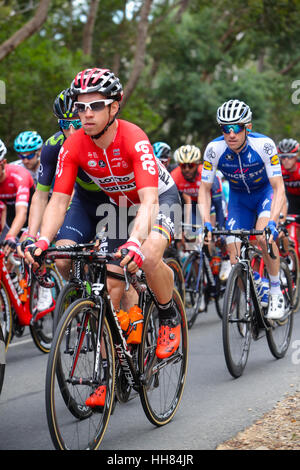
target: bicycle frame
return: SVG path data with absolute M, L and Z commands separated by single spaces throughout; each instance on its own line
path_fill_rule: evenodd
M 253 273 L 252 262 L 250 256 L 251 251 L 257 253 L 260 257 L 260 262 L 259 271 L 260 275 L 263 275 L 264 265 L 263 259 L 259 250 L 246 243 L 242 241 L 241 249 L 241 253 L 240 257 L 238 261 L 243 267 L 243 269 L 246 273 L 246 317 L 248 318 L 252 317 L 252 322 L 256 328 L 256 332 L 252 331 L 254 333 L 254 338 L 258 339 L 258 330 L 261 329 L 268 330 L 270 327 L 266 322 L 264 318 L 263 308 L 261 304 L 260 296 L 259 296 L 256 284 L 254 280 Z M 253 313 L 250 307 L 252 299 L 254 309 Z
M 53 298 L 53 306 L 52 306 L 46 310 L 39 312 L 33 317 L 30 307 L 30 288 L 31 290 L 30 282 L 28 282 L 28 287 L 26 302 L 21 301 L 17 292 L 14 286 L 9 273 L 6 267 L 4 260 L 5 256 L 3 252 L 0 249 L 0 280 L 3 284 L 7 293 L 13 308 L 18 318 L 18 320 L 21 326 L 28 326 L 33 322 L 53 311 L 55 307 L 55 301 Z M 26 275 L 26 280 L 28 281 L 28 272 Z
M 294 215 L 288 215 L 286 219 L 286 227 L 289 233 L 289 237 L 290 237 L 294 245 L 295 250 L 297 254 L 300 263 L 300 245 L 298 240 L 297 233 L 300 229 L 300 224 L 298 221 L 300 218 L 300 216 Z

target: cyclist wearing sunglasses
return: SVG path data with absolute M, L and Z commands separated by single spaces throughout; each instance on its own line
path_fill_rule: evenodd
M 172 154 L 171 152 L 171 148 L 167 143 L 163 142 L 155 142 L 152 146 L 155 157 L 159 159 L 162 164 L 166 167 L 169 172 L 171 172 L 174 167 L 174 165 L 169 163 L 171 163 L 171 158 Z
M 201 151 L 196 145 L 183 145 L 176 150 L 174 154 L 174 159 L 178 166 L 170 173 L 175 183 L 182 198 L 182 201 L 186 209 L 184 222 L 187 223 L 197 224 L 201 223 L 200 216 L 197 206 L 197 201 L 201 180 L 202 167 L 201 162 Z M 220 228 L 224 226 L 224 215 L 222 205 L 222 186 L 220 180 L 216 175 L 215 177 L 211 192 L 212 196 L 212 204 L 211 213 L 218 223 Z
M 299 143 L 294 139 L 282 139 L 278 145 L 278 156 L 280 157 L 282 173 L 285 186 L 288 203 L 288 212 L 291 214 L 300 214 L 300 162 L 298 161 L 299 147 Z
M 20 255 L 24 255 L 23 250 L 35 241 L 41 224 L 42 218 L 49 200 L 49 196 L 53 188 L 59 152 L 66 139 L 76 132 L 75 131 L 81 128 L 81 123 L 68 88 L 60 92 L 56 97 L 53 104 L 53 112 L 61 129 L 52 136 L 48 138 L 43 147 L 41 155 L 41 162 L 37 188 L 33 197 L 30 210 L 29 219 L 28 235 L 18 250 Z M 95 228 L 100 219 L 96 214 L 97 208 L 101 204 L 110 202 L 108 198 L 103 191 L 100 191 L 98 186 L 89 178 L 84 171 L 79 168 L 72 197 L 72 201 L 68 209 L 63 223 L 56 237 L 56 245 L 68 245 L 76 243 L 86 243 L 93 239 L 96 233 Z M 70 272 L 70 262 L 67 260 L 57 260 L 56 264 L 62 276 L 67 280 Z M 45 305 L 41 304 L 41 310 L 47 308 L 45 299 Z
M 199 205 L 207 229 L 211 230 L 210 216 L 209 211 L 211 202 L 210 190 L 217 167 L 229 182 L 230 188 L 226 229 L 250 229 L 254 227 L 258 230 L 267 230 L 271 232 L 273 239 L 273 249 L 276 256 L 275 261 L 268 255 L 264 237 L 259 237 L 258 241 L 262 249 L 265 263 L 267 267 L 270 279 L 270 297 L 267 318 L 274 319 L 281 319 L 284 315 L 284 300 L 280 289 L 279 276 L 279 254 L 275 241 L 278 236 L 277 225 L 281 209 L 285 201 L 285 191 L 280 164 L 275 143 L 268 137 L 251 131 L 252 112 L 247 104 L 236 99 L 225 102 L 217 110 L 217 120 L 223 135 L 209 143 L 204 153 L 204 166 L 202 174 L 202 182 L 199 193 Z M 240 247 L 240 242 L 232 237 L 227 237 L 227 245 L 231 263 L 235 264 L 237 251 Z
M 110 70 L 94 68 L 85 70 L 77 74 L 70 87 L 83 127 L 66 140 L 59 154 L 54 190 L 43 219 L 40 241 L 28 250 L 26 256 L 29 262 L 35 262 L 30 254 L 38 255 L 36 248 L 45 249 L 53 238 L 62 222 L 70 200 L 78 168 L 83 169 L 88 175 L 110 198 L 111 203 L 106 207 L 106 214 L 110 209 L 113 216 L 107 218 L 108 225 L 106 246 L 109 251 L 117 250 L 117 256 L 121 256 L 120 249 L 128 249 L 128 255 L 115 265 L 110 266 L 110 270 L 123 271 L 122 267 L 127 264 L 130 272 L 136 272 L 142 265 L 148 281 L 159 302 L 160 331 L 156 353 L 160 357 L 168 357 L 177 350 L 180 339 L 180 324 L 173 307 L 172 296 L 174 283 L 172 270 L 163 262 L 163 253 L 173 237 L 174 229 L 174 215 L 158 211 L 161 203 L 180 206 L 178 191 L 170 175 L 154 156 L 152 147 L 146 134 L 137 126 L 131 123 L 117 118 L 123 93 L 122 86 L 118 78 Z M 124 290 L 124 283 L 110 277 L 109 284 L 111 298 L 117 310 Z M 130 225 L 132 230 L 129 238 L 124 238 Z
M 14 150 L 18 153 L 19 160 L 11 163 L 15 164 L 20 165 L 27 169 L 30 173 L 33 178 L 35 184 L 37 183 L 40 161 L 40 157 L 41 151 L 43 144 L 43 140 L 41 136 L 35 131 L 24 131 L 17 136 L 14 142 Z

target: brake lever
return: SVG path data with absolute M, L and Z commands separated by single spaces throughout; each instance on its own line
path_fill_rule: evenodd
M 276 259 L 277 258 L 275 254 L 274 253 L 273 248 L 271 243 L 269 243 L 269 239 L 271 234 L 271 232 L 269 228 L 266 228 L 265 231 L 267 246 L 267 250 L 269 255 L 272 259 Z

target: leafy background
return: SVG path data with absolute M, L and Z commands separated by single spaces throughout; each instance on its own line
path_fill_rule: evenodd
M 24 130 L 37 130 L 45 140 L 57 130 L 57 123 L 52 111 L 52 105 L 57 93 L 69 86 L 76 73 L 83 68 L 95 66 L 111 68 L 120 78 L 124 86 L 126 99 L 120 117 L 133 121 L 145 130 L 152 142 L 161 140 L 169 143 L 173 150 L 185 143 L 193 143 L 203 150 L 209 141 L 219 133 L 215 120 L 216 108 L 230 98 L 242 99 L 252 107 L 254 130 L 269 135 L 277 142 L 284 137 L 299 138 L 300 92 L 300 0 L 248 0 L 242 2 L 237 0 L 147 0 L 143 1 L 107 0 L 51 0 L 46 18 L 41 27 L 18 45 L 0 61 L 0 78 L 6 85 L 6 102 L 0 105 L 0 137 L 6 144 L 10 160 L 15 159 L 13 144 L 15 137 Z M 41 1 L 0 1 L 0 46 L 32 18 Z M 94 5 L 96 13 L 94 23 L 87 32 L 87 21 Z M 87 47 L 86 40 L 89 36 L 91 41 Z

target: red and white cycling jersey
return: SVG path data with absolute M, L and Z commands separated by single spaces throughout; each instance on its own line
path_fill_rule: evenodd
M 0 185 L 0 200 L 4 202 L 5 204 L 18 206 L 19 205 L 28 206 L 30 194 L 30 189 L 34 186 L 34 182 L 32 177 L 28 171 L 24 168 L 20 166 L 11 164 L 7 164 L 5 167 L 5 179 Z
M 78 167 L 82 169 L 105 193 L 109 195 L 113 202 L 119 205 L 121 196 L 127 206 L 140 203 L 138 191 L 146 187 L 157 187 L 159 195 L 169 189 L 175 183 L 170 175 L 154 156 L 152 147 L 147 136 L 138 126 L 123 120 L 117 120 L 118 126 L 116 135 L 113 141 L 106 150 L 99 148 L 93 141 L 91 137 L 85 134 L 83 129 L 78 130 L 65 141 L 60 151 L 57 165 L 54 192 L 58 192 L 71 195 L 77 174 Z
M 199 165 L 197 169 L 196 175 L 193 181 L 187 181 L 184 177 L 181 170 L 180 166 L 176 167 L 171 173 L 171 175 L 179 191 L 180 192 L 189 195 L 193 201 L 197 201 L 199 190 L 201 183 L 201 174 L 203 165 Z
M 285 186 L 286 187 L 286 191 L 291 194 L 296 196 L 300 196 L 300 162 L 296 162 L 296 167 L 295 171 L 290 171 L 286 170 L 283 166 L 281 168 Z

